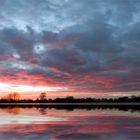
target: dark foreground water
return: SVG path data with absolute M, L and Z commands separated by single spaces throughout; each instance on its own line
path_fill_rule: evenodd
M 16 107 L 5 107 L 0 109 L 0 140 L 140 140 L 140 111 L 129 110 L 125 111 L 117 109 L 93 109 L 89 110 L 85 109 L 73 109 L 75 110 L 60 109 L 38 108 L 34 107 L 30 108 Z

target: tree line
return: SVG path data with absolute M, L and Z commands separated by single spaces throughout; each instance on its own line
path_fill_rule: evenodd
M 108 98 L 110 99 L 104 98 L 97 98 L 99 99 L 95 98 L 75 98 L 72 96 L 68 96 L 64 98 L 47 99 L 47 94 L 44 92 L 40 93 L 36 100 L 26 99 L 21 99 L 21 97 L 19 93 L 14 92 L 9 94 L 5 97 L 3 97 L 0 99 L 0 103 L 10 103 L 14 102 L 25 103 L 96 103 L 101 102 L 101 103 L 103 102 L 108 103 L 112 102 L 114 103 L 121 102 L 125 103 L 126 102 L 135 102 L 140 103 L 140 96 L 123 97 L 113 98 Z

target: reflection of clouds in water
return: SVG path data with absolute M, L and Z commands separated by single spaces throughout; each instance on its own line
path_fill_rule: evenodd
M 103 109 L 87 110 L 76 110 L 70 111 L 64 110 L 60 110 L 41 108 L 8 108 L 0 109 L 0 138 L 3 140 L 34 140 L 72 140 L 99 140 L 140 140 L 139 132 L 140 134 L 140 112 L 121 111 L 112 109 L 101 110 Z
M 62 116 L 51 115 L 47 115 L 47 109 L 45 108 L 26 108 L 14 107 L 16 108 L 12 107 L 7 107 L 9 108 L 1 108 L 0 111 L 0 125 L 9 124 L 32 124 L 30 123 L 39 124 L 43 124 L 44 122 L 61 121 L 65 121 L 66 119 L 66 117 Z
M 5 125 L 10 124 L 8 125 L 13 124 L 44 124 L 45 122 L 58 121 L 65 121 L 65 118 L 64 117 L 60 117 L 50 116 L 52 117 L 46 116 L 27 116 L 17 115 L 15 116 L 6 116 L 6 117 L 4 116 L 0 117 L 0 125 Z
M 114 140 L 118 140 L 118 138 L 122 139 L 122 138 L 126 139 L 130 140 L 129 139 L 138 140 L 139 135 L 139 131 L 132 131 L 132 129 L 127 129 L 122 131 L 122 128 L 120 131 L 119 129 L 112 133 L 113 132 L 107 133 L 102 132 L 94 133 L 96 132 L 91 133 L 87 132 L 85 128 L 84 130 L 84 125 L 82 127 L 81 125 L 77 126 L 72 126 L 72 125 L 68 127 L 68 125 L 62 126 L 64 125 L 54 125 L 56 126 L 51 125 L 47 125 L 45 130 L 45 126 L 40 132 L 38 129 L 38 127 L 36 131 L 35 128 L 36 128 L 34 125 L 33 127 L 27 126 L 19 126 L 19 130 L 16 132 L 15 133 L 15 129 L 12 131 L 6 132 L 5 135 L 4 135 L 1 133 L 0 132 L 0 136 L 3 136 L 2 138 L 7 140 L 11 140 L 11 138 L 14 138 L 22 140 L 32 140 L 30 139 L 39 140 L 49 139 L 52 140 L 52 139 L 59 140 L 67 140 L 65 139 L 72 140 L 81 140 L 85 139 L 88 140 L 92 140 L 93 138 L 96 140 L 109 140 L 109 138 L 113 139 Z M 89 127 L 89 129 L 93 130 L 96 129 L 96 126 L 90 125 L 88 126 L 86 126 L 86 128 Z M 84 132 L 85 133 L 79 132 L 79 128 L 83 128 Z M 42 126 L 40 125 L 40 127 L 44 127 Z M 34 130 L 31 130 L 32 129 Z M 137 139 L 136 138 L 137 136 Z
M 93 134 L 85 134 L 77 133 L 73 133 L 71 134 L 66 134 L 60 135 L 56 137 L 55 138 L 55 139 L 64 140 L 88 140 L 86 139 L 91 140 L 95 139 L 93 140 L 98 139 L 101 137 L 99 135 Z
M 0 128 L 0 137 L 4 140 L 18 139 L 23 140 L 33 140 L 31 139 L 38 140 L 46 140 L 44 139 L 53 140 L 84 140 L 82 139 L 90 140 L 94 140 L 92 139 L 99 140 L 121 140 L 139 140 L 140 138 L 139 134 L 140 132 L 140 126 L 139 117 L 120 116 L 106 117 L 108 116 L 102 117 L 89 117 L 83 118 L 85 117 L 80 117 L 79 119 L 79 123 L 76 123 L 76 120 L 67 121 L 66 123 L 56 122 L 53 124 L 27 124 L 21 125 L 23 124 L 17 125 L 19 124 L 13 125 L 1 125 Z M 88 121 L 87 123 L 83 123 L 83 120 Z

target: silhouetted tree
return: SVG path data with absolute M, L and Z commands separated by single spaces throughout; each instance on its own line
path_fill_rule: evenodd
M 18 93 L 14 92 L 15 93 L 8 94 L 7 96 L 0 99 L 0 103 L 7 103 L 11 102 L 12 104 L 12 102 L 16 103 L 14 102 L 25 103 L 140 103 L 140 96 L 123 97 L 113 98 L 107 99 L 109 98 L 75 98 L 72 96 L 68 96 L 64 98 L 47 99 L 46 97 L 46 93 L 44 92 L 40 93 L 40 94 L 37 99 L 37 100 L 26 99 L 22 99 L 21 101 L 20 96 Z
M 20 100 L 20 94 L 15 92 L 14 93 L 8 94 L 7 98 L 6 96 L 7 100 L 11 100 L 16 101 Z
M 39 95 L 39 100 L 43 101 L 46 100 L 46 94 L 47 93 L 43 92 Z

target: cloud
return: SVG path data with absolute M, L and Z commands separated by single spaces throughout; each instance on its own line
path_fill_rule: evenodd
M 18 76 L 16 81 L 22 81 L 23 77 L 22 72 L 29 82 L 32 76 L 37 77 L 42 80 L 42 83 L 54 85 L 65 86 L 71 90 L 79 91 L 82 89 L 85 91 L 95 92 L 100 91 L 104 92 L 111 91 L 127 91 L 140 90 L 140 79 L 139 70 L 140 58 L 139 54 L 140 50 L 139 43 L 140 45 L 140 32 L 139 28 L 140 2 L 137 0 L 133 1 L 129 0 L 126 2 L 119 0 L 109 0 L 105 1 L 99 0 L 95 1 L 89 0 L 86 1 L 82 0 L 65 0 L 61 1 L 57 0 L 49 1 L 51 0 L 40 0 L 38 1 L 30 0 L 30 2 L 26 0 L 14 0 L 8 1 L 1 0 L 0 13 L 0 72 L 1 72 L 0 76 L 2 80 L 6 76 L 9 81 L 13 82 L 14 76 Z M 32 83 L 39 83 L 37 78 Z

